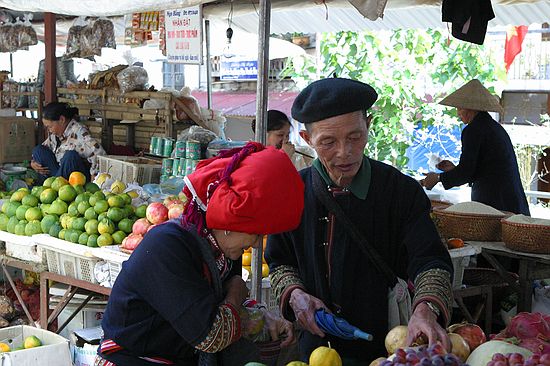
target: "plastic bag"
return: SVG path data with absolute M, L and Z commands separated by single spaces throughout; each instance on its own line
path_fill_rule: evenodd
M 85 58 L 97 55 L 101 55 L 101 47 L 116 48 L 114 29 L 113 23 L 109 20 L 105 18 L 98 19 L 91 23 L 86 21 L 84 17 L 78 17 L 69 30 L 67 40 L 66 57 L 80 57 Z
M 143 67 L 135 66 L 129 66 L 123 70 L 118 73 L 117 77 L 119 86 L 122 93 L 139 90 L 144 90 L 148 81 L 148 76 L 146 71 Z
M 101 49 L 103 47 L 116 49 L 116 43 L 115 38 L 114 27 L 113 23 L 109 20 L 105 18 L 99 18 L 93 23 L 92 30 L 92 38 L 96 41 L 97 47 Z
M 76 19 L 73 24 L 70 28 L 68 33 L 66 47 L 66 55 L 80 55 L 80 42 L 83 30 L 88 24 L 85 20 L 85 17 L 80 16 Z
M 18 36 L 18 49 L 26 48 L 29 46 L 35 45 L 38 43 L 37 36 L 36 32 L 32 26 L 30 20 L 32 20 L 33 16 L 31 13 L 24 15 L 24 21 L 20 24 L 18 24 L 17 32 Z
M 249 340 L 253 342 L 264 342 L 270 340 L 270 335 L 266 326 L 265 317 L 265 310 L 259 308 L 241 307 L 239 310 L 239 315 L 241 319 L 241 331 L 244 338 Z
M 181 131 L 178 136 L 178 140 L 181 141 L 194 140 L 200 142 L 202 146 L 207 146 L 209 143 L 218 138 L 215 133 L 211 131 L 200 126 L 193 125 L 188 129 Z
M 168 179 L 160 184 L 160 190 L 162 194 L 173 195 L 178 195 L 183 189 L 185 184 L 183 178 L 184 177 L 174 177 Z
M 225 138 L 225 131 L 224 133 L 226 118 L 222 113 L 223 112 L 204 108 L 201 107 L 201 116 L 204 123 L 208 129 L 216 134 L 219 138 Z

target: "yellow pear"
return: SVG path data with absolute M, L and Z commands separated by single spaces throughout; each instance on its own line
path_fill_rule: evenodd
M 107 173 L 100 173 L 96 179 L 96 184 L 101 187 L 106 180 L 111 178 L 111 175 Z
M 124 193 L 122 192 L 126 189 L 126 185 L 123 182 L 119 180 L 115 180 L 112 185 L 111 184 L 110 190 L 112 193 L 117 194 Z

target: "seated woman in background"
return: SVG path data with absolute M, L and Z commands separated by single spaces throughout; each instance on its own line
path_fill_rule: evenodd
M 98 141 L 93 138 L 87 127 L 77 122 L 75 118 L 78 114 L 78 109 L 69 107 L 67 103 L 51 102 L 43 110 L 43 123 L 49 134 L 45 141 L 33 149 L 31 167 L 39 174 L 39 183 L 51 176 L 62 176 L 68 179 L 71 172 L 76 171 L 83 173 L 88 181 L 98 173 L 99 166 L 97 156 L 107 154 Z
M 305 160 L 311 157 L 299 151 L 296 151 L 296 147 L 289 141 L 289 136 L 292 125 L 286 114 L 278 110 L 269 110 L 267 113 L 267 129 L 266 146 L 273 146 L 284 151 L 289 157 L 298 170 L 302 169 L 310 165 L 313 159 Z M 253 118 L 251 126 L 253 132 L 255 133 L 256 122 Z

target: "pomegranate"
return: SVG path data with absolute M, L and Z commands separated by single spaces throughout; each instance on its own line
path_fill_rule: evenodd
M 171 201 L 164 205 L 169 209 L 176 205 L 176 206 L 180 206 L 184 207 L 184 202 L 178 199 L 176 199 Z
M 550 326 L 544 318 L 541 313 L 534 313 L 522 312 L 513 317 L 509 325 L 506 329 L 508 335 L 516 337 L 520 339 L 526 339 L 538 337 L 544 340 L 548 340 L 550 336 Z
M 171 202 L 179 200 L 177 196 L 173 195 L 170 195 L 164 199 L 162 203 L 167 207 L 171 204 Z
M 133 250 L 139 245 L 143 238 L 143 236 L 138 234 L 133 233 L 129 235 L 123 240 L 123 241 L 121 246 L 125 249 L 129 250 Z
M 132 233 L 140 235 L 144 235 L 148 230 L 148 229 L 151 225 L 149 221 L 145 218 L 142 218 L 135 221 L 132 227 Z
M 183 205 L 173 204 L 171 204 L 169 209 L 168 212 L 168 219 L 172 219 L 177 218 L 182 214 L 184 207 L 183 209 Z
M 168 210 L 166 206 L 159 202 L 154 202 L 149 205 L 146 210 L 146 218 L 153 224 L 158 224 L 163 222 L 167 220 L 168 218 Z
M 152 229 L 158 225 L 156 224 L 154 225 L 152 225 L 147 228 L 147 232 L 148 232 Z
M 459 335 L 465 340 L 468 345 L 471 352 L 480 345 L 486 341 L 486 337 L 483 331 L 479 326 L 465 322 L 449 326 L 448 333 L 454 333 Z

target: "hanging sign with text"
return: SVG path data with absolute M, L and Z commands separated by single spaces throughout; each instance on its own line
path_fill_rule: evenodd
M 173 9 L 165 11 L 165 28 L 167 61 L 170 63 L 202 64 L 202 18 L 201 5 L 182 9 Z
M 222 80 L 257 80 L 258 69 L 257 60 L 251 59 L 248 57 L 233 57 L 229 58 L 221 57 L 220 78 Z

